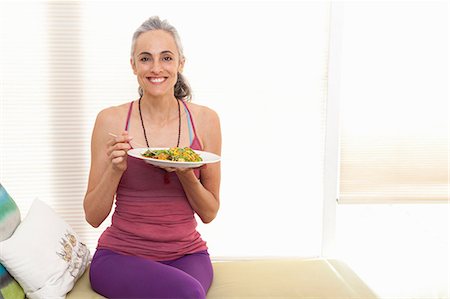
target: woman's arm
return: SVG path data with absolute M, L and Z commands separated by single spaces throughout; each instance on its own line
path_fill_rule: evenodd
M 204 223 L 209 223 L 216 217 L 220 204 L 219 196 L 220 184 L 220 162 L 218 163 L 208 164 L 207 166 L 200 169 L 201 173 L 200 180 L 197 179 L 192 169 L 179 170 L 176 172 L 186 194 L 190 204 L 193 209 L 199 216 Z M 203 150 L 221 155 L 221 133 L 219 117 L 214 111 L 202 106 L 202 113 L 201 122 L 197 122 L 197 127 L 201 133 L 201 138 L 203 145 Z M 199 120 L 200 118 L 195 118 Z
M 112 208 L 115 194 L 122 175 L 127 166 L 127 151 L 131 148 L 129 144 L 130 139 L 125 131 L 121 136 L 113 138 L 107 134 L 114 130 L 114 108 L 110 108 L 100 112 L 97 117 L 92 136 L 91 145 L 91 165 L 87 191 L 84 200 L 84 204 L 85 217 L 88 223 L 97 228 L 106 218 L 109 214 Z

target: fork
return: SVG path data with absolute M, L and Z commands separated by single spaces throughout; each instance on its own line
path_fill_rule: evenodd
M 148 147 L 133 141 L 134 145 L 135 145 L 141 148 L 148 148 Z M 118 137 L 117 135 L 110 132 L 107 134 L 113 137 Z

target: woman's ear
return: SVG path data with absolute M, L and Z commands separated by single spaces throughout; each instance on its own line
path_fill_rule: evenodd
M 130 63 L 133 70 L 133 72 L 136 76 L 137 73 L 136 68 L 135 62 L 134 64 L 134 59 L 132 58 L 130 58 Z
M 185 58 L 181 58 L 183 59 L 180 59 L 180 63 L 178 68 L 178 72 L 181 73 L 182 73 L 184 66 L 185 62 Z

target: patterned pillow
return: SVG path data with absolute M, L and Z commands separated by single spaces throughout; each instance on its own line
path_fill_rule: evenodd
M 1 184 L 0 185 L 0 241 L 8 239 L 13 233 L 19 224 L 20 222 L 20 212 L 17 206 Z M 22 299 L 26 297 L 22 288 L 7 271 L 4 266 L 0 264 L 0 299 Z
M 6 240 L 0 242 L 0 260 L 25 291 L 26 297 L 32 299 L 64 299 L 75 283 L 85 271 L 90 259 L 90 253 L 86 245 L 80 241 L 79 236 L 68 223 L 63 220 L 53 209 L 41 200 L 35 199 L 26 216 L 21 222 L 11 237 Z
M 0 241 L 7 239 L 11 236 L 19 224 L 20 222 L 20 212 L 17 206 L 1 184 L 0 185 Z
M 2 265 L 0 263 L 0 299 L 22 299 L 26 297 L 22 288 L 12 277 Z

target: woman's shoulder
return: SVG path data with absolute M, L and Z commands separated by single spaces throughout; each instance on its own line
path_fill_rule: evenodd
M 188 106 L 195 120 L 197 130 L 196 131 L 202 145 L 203 150 L 213 152 L 220 155 L 221 141 L 221 133 L 220 122 L 218 114 L 214 110 L 209 107 L 188 102 Z
M 125 123 L 130 105 L 130 102 L 127 103 L 122 104 L 115 106 L 111 106 L 103 109 L 98 113 L 97 118 L 97 123 L 100 125 L 110 127 L 116 125 L 117 125 L 118 121 L 123 120 Z
M 207 106 L 202 105 L 190 102 L 187 102 L 188 107 L 192 114 L 195 119 L 196 122 L 208 122 L 219 118 L 217 112 L 215 111 L 211 108 Z
M 112 119 L 123 116 L 123 115 L 127 115 L 129 107 L 130 107 L 130 102 L 126 103 L 125 103 L 115 106 L 111 106 L 103 109 L 98 113 L 97 117 L 100 118 L 107 120 L 112 118 Z
M 220 136 L 220 122 L 218 114 L 211 108 L 206 106 L 193 103 L 189 102 L 188 105 L 195 122 L 197 134 L 200 139 L 204 149 L 209 149 L 216 152 L 215 146 L 211 147 L 210 143 L 216 144 L 216 142 Z

